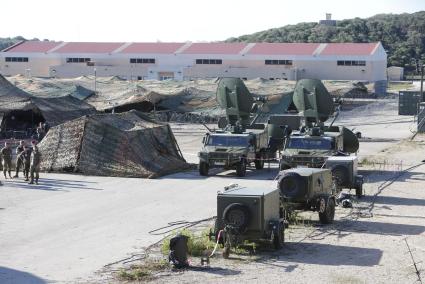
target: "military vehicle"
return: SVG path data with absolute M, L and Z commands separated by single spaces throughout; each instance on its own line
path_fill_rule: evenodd
M 241 79 L 237 78 L 221 78 L 217 88 L 216 97 L 219 104 L 226 112 L 226 118 L 220 119 L 219 124 L 220 130 L 216 131 L 211 131 L 203 137 L 203 146 L 201 150 L 198 154 L 199 158 L 199 171 L 200 175 L 207 176 L 210 168 L 217 167 L 227 169 L 236 169 L 237 175 L 241 177 L 245 176 L 247 166 L 254 162 L 256 170 L 264 168 L 264 161 L 276 157 L 276 147 L 270 147 L 267 124 L 256 124 L 253 115 L 256 110 L 254 97 L 250 93 Z
M 299 111 L 299 116 L 303 117 L 302 128 L 292 131 L 287 137 L 280 160 L 280 169 L 283 170 L 299 166 L 304 166 L 316 168 L 323 167 L 327 158 L 331 156 L 346 156 L 352 153 L 356 153 L 359 147 L 358 139 L 352 131 L 342 126 L 334 126 L 332 125 L 338 115 L 334 115 L 334 120 L 328 125 L 324 124 L 334 112 L 335 108 L 334 104 L 330 95 L 320 80 L 306 79 L 298 81 L 294 91 L 293 100 L 294 104 Z
M 299 210 L 309 210 L 318 211 L 320 222 L 324 224 L 328 224 L 333 222 L 334 218 L 336 202 L 335 193 L 336 195 L 336 187 L 333 181 L 331 171 L 328 169 L 306 168 L 297 168 L 286 170 L 280 172 L 277 178 L 277 187 L 280 192 L 281 202 L 284 211 Z
M 326 168 L 330 169 L 336 181 L 337 187 L 342 188 L 355 189 L 356 196 L 359 198 L 363 196 L 363 184 L 364 180 L 362 175 L 358 175 L 357 167 L 358 165 L 358 158 L 355 156 L 339 156 L 335 157 L 330 157 L 325 161 Z
M 280 249 L 284 243 L 284 232 L 285 228 L 283 219 L 280 215 L 280 204 L 279 191 L 276 189 L 264 189 L 241 187 L 237 185 L 224 188 L 226 190 L 217 194 L 217 216 L 214 235 L 224 246 L 223 257 L 228 258 L 231 248 L 243 243 L 244 241 L 259 242 L 265 242 L 273 245 L 275 249 Z

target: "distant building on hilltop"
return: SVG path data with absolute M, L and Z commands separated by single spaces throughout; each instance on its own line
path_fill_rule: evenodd
M 336 20 L 332 20 L 331 17 L 332 19 L 332 14 L 330 13 L 326 13 L 326 20 L 321 20 L 320 19 L 319 24 L 329 26 L 336 26 Z
M 160 80 L 188 80 L 200 78 L 237 77 L 250 79 L 255 78 L 295 80 L 306 78 L 312 78 L 324 80 L 353 80 L 373 82 L 386 80 L 387 54 L 380 42 L 370 43 L 194 43 L 190 42 L 176 43 L 158 42 L 154 43 L 112 42 L 47 42 L 25 41 L 0 51 L 0 73 L 4 75 L 22 74 L 27 76 L 69 78 L 87 75 L 108 76 L 118 76 L 130 80 L 145 80 L 149 79 Z

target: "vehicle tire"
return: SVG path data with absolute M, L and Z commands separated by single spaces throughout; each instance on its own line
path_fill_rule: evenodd
M 337 186 L 341 187 L 347 185 L 349 176 L 348 175 L 348 169 L 340 165 L 335 167 L 332 170 L 332 176 L 335 178 Z
M 244 177 L 246 175 L 246 171 L 247 165 L 245 161 L 243 160 L 239 162 L 236 166 L 236 173 L 238 177 Z
M 263 154 L 264 153 L 260 153 L 260 154 L 256 156 L 256 159 L 254 163 L 255 163 L 255 168 L 258 169 L 263 169 L 264 167 L 264 158 L 265 158 Z
M 199 164 L 199 174 L 202 176 L 208 176 L 209 168 L 209 164 L 205 162 L 202 162 L 202 160 Z
M 273 247 L 277 250 L 281 249 L 284 245 L 284 227 L 283 223 L 280 222 L 277 229 L 277 232 L 275 232 L 273 240 Z
M 356 195 L 359 199 L 360 198 L 363 196 L 363 184 L 361 183 L 357 185 L 355 189 Z
M 305 196 L 307 190 L 305 181 L 303 177 L 301 177 L 298 173 L 292 172 L 288 172 L 290 173 L 285 173 L 281 179 L 279 180 L 278 185 L 280 191 L 281 197 L 292 198 L 299 198 Z
M 323 202 L 322 204 L 323 201 L 325 205 L 324 211 L 322 212 L 319 211 L 319 218 L 321 223 L 324 224 L 329 224 L 333 223 L 335 214 L 335 200 L 332 198 L 327 199 L 324 197 L 322 197 L 320 201 L 319 201 L 322 206 Z
M 232 203 L 225 208 L 223 212 L 223 221 L 225 225 L 229 225 L 235 228 L 239 233 L 243 233 L 246 229 L 248 226 L 250 222 L 250 212 L 248 207 L 240 203 Z

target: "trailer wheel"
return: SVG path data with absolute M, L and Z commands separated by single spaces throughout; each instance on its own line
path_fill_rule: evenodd
M 209 164 L 205 162 L 201 161 L 200 160 L 199 167 L 199 174 L 202 176 L 208 176 L 209 168 Z
M 263 169 L 264 167 L 264 159 L 265 157 L 263 153 L 259 153 L 261 154 L 256 155 L 255 166 L 256 169 Z
M 319 218 L 321 223 L 324 224 L 329 224 L 333 223 L 334 219 L 335 211 L 335 200 L 332 198 L 321 197 L 319 203 Z
M 225 225 L 227 225 L 231 226 L 237 230 L 240 233 L 244 232 L 248 226 L 250 222 L 250 212 L 247 206 L 244 205 L 240 203 L 232 203 L 225 208 L 223 212 L 223 221 Z
M 246 175 L 246 171 L 247 165 L 245 161 L 246 160 L 241 160 L 236 166 L 236 172 L 237 176 L 242 177 L 244 177 Z
M 360 198 L 363 196 L 363 184 L 361 183 L 357 185 L 355 189 L 356 193 L 356 195 L 359 199 Z
M 289 172 L 284 175 L 282 179 L 278 182 L 280 193 L 282 197 L 293 198 L 303 197 L 306 193 L 306 183 L 303 177 L 302 177 L 297 173 L 293 172 Z
M 339 166 L 334 167 L 332 170 L 332 174 L 336 181 L 337 186 L 344 186 L 347 184 L 349 175 L 348 172 L 347 168 L 344 167 L 339 165 Z

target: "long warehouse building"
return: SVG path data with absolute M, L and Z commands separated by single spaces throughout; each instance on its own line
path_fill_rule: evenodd
M 4 75 L 13 75 L 20 74 L 28 76 L 68 78 L 86 75 L 109 76 L 118 76 L 132 80 L 154 79 L 159 80 L 169 79 L 186 80 L 201 78 L 228 77 L 279 79 L 296 80 L 304 78 L 313 78 L 325 80 L 355 80 L 373 82 L 386 80 L 387 55 L 381 43 L 215 43 L 166 43 L 78 42 L 23 41 L 0 52 L 0 73 Z

